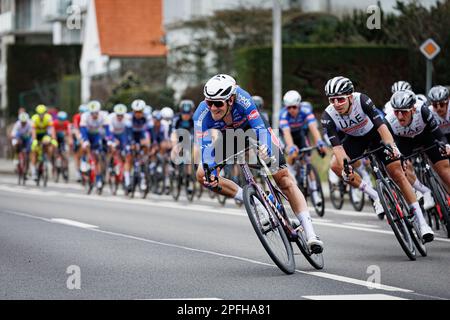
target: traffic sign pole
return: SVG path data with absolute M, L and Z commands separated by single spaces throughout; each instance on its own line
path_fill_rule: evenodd
M 432 86 L 432 75 L 433 67 L 432 60 L 426 59 L 426 94 L 428 93 Z

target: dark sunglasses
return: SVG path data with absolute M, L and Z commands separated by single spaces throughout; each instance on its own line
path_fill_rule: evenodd
M 213 107 L 211 106 L 215 106 L 216 108 L 220 108 L 224 106 L 225 105 L 225 101 L 221 100 L 215 101 L 217 100 L 205 100 L 208 107 L 211 108 Z
M 443 101 L 441 102 L 434 102 L 432 103 L 433 107 L 438 109 L 440 108 L 444 108 L 448 105 L 448 101 Z
M 295 106 L 288 106 L 286 107 L 288 111 L 289 110 L 294 109 L 295 110 L 299 107 L 297 106 L 293 105 Z
M 404 116 L 406 115 L 412 110 L 410 109 L 406 110 L 394 110 L 394 114 L 397 115 L 401 113 L 403 117 Z

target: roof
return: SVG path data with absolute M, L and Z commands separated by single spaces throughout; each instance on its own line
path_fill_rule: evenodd
M 163 19 L 162 0 L 95 0 L 97 21 L 100 43 L 100 47 L 102 54 L 114 57 L 140 57 L 161 56 L 166 55 L 167 50 L 164 44 L 162 43 L 164 34 L 163 27 Z

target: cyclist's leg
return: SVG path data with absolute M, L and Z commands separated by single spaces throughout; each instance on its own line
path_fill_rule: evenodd
M 350 160 L 361 156 L 368 147 L 373 139 L 381 140 L 381 137 L 377 136 L 374 137 L 375 134 L 371 134 L 367 136 L 361 137 L 346 136 L 343 142 L 343 147 Z M 367 194 L 373 201 L 380 200 L 377 191 L 373 188 L 371 184 L 366 183 L 357 172 L 354 171 L 350 178 L 346 182 L 355 188 L 359 188 L 363 192 Z M 339 163 L 333 154 L 331 161 L 330 166 L 333 172 L 338 176 L 343 179 L 342 173 L 344 169 L 343 164 Z M 358 163 L 355 164 L 358 166 Z
M 422 230 L 422 234 L 427 237 L 427 241 L 431 241 L 433 238 L 433 232 L 428 226 L 424 217 L 422 210 L 418 201 L 416 195 L 412 186 L 406 177 L 403 170 L 400 160 L 392 160 L 387 158 L 385 153 L 381 152 L 377 156 L 385 165 L 387 171 L 389 175 L 394 181 L 400 189 L 404 197 L 410 208 L 414 213 L 417 218 Z M 409 146 L 413 146 L 412 141 L 411 140 Z

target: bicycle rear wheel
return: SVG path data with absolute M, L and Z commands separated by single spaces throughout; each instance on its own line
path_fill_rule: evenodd
M 324 194 L 322 188 L 320 177 L 316 168 L 311 164 L 309 164 L 308 175 L 310 170 L 311 171 L 312 171 L 315 178 L 316 183 L 316 187 L 320 203 L 315 203 L 312 194 L 314 190 L 312 190 L 310 186 L 309 179 L 307 179 L 308 181 L 308 192 L 311 196 L 311 201 L 318 216 L 323 217 L 325 212 L 324 210 L 325 208 L 325 201 Z
M 265 204 L 265 200 L 261 198 L 253 186 L 247 185 L 243 189 L 244 202 L 247 213 L 254 229 L 258 237 L 266 251 L 274 262 L 281 270 L 287 274 L 291 274 L 295 272 L 295 263 L 292 246 L 286 235 L 282 226 L 275 214 L 266 210 L 266 212 L 259 212 L 261 211 L 257 204 L 259 202 L 264 205 Z
M 360 211 L 364 208 L 365 202 L 365 193 L 351 186 L 350 185 L 349 192 L 350 201 L 355 211 Z M 359 200 L 358 197 L 354 194 L 356 193 L 357 193 L 359 197 Z
M 322 253 L 316 254 L 317 253 L 312 253 L 307 244 L 306 239 L 303 228 L 298 229 L 298 237 L 295 241 L 301 252 L 306 259 L 314 268 L 319 270 L 323 269 L 324 265 L 324 261 Z
M 329 179 L 328 182 L 331 202 L 334 208 L 339 210 L 343 207 L 344 199 L 344 194 L 345 186 L 341 181 L 337 184 L 332 183 Z
M 404 220 L 399 215 L 397 210 L 401 208 L 400 207 L 399 203 L 394 197 L 395 190 L 391 189 L 386 181 L 382 180 L 377 180 L 377 186 L 376 184 L 377 191 L 380 197 L 380 201 L 382 205 L 389 224 L 393 231 L 401 247 L 410 260 L 416 260 L 416 253 L 413 241 L 411 238 L 408 228 Z M 404 212 L 403 216 L 407 216 Z

